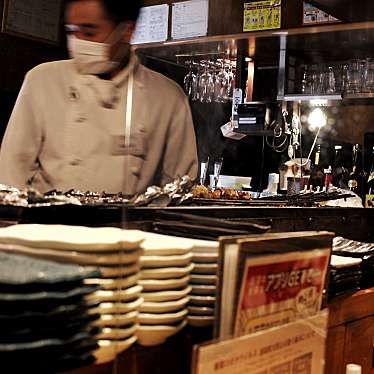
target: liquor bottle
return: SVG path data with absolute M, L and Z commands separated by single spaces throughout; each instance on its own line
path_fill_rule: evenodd
M 335 145 L 334 161 L 333 165 L 332 176 L 333 177 L 332 184 L 336 187 L 344 189 L 348 189 L 347 183 L 348 171 L 344 164 L 343 147 L 340 145 Z
M 352 170 L 348 178 L 348 186 L 350 190 L 358 195 L 362 198 L 364 193 L 363 188 L 364 190 L 364 180 L 365 178 L 362 165 L 362 156 L 359 144 L 355 144 L 353 147 L 352 158 Z
M 311 171 L 309 183 L 309 189 L 312 190 L 319 190 L 323 188 L 324 186 L 324 181 L 325 177 L 324 174 L 323 169 L 320 164 L 321 162 L 321 145 L 317 145 L 315 155 L 314 162 L 311 168 Z
M 324 169 L 324 173 L 325 175 L 323 191 L 325 192 L 329 192 L 329 190 L 332 184 L 332 170 L 331 165 L 326 169 Z
M 367 186 L 366 191 L 368 195 L 374 195 L 374 145 L 372 149 L 371 162 L 371 167 L 367 181 Z

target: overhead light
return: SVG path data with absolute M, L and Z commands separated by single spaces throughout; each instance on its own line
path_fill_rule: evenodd
M 326 126 L 327 122 L 327 118 L 325 113 L 324 112 L 321 108 L 314 108 L 310 113 L 308 118 L 309 130 L 311 131 L 315 131 L 322 128 L 322 127 Z

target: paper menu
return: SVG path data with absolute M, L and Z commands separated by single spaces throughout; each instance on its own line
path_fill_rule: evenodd
M 132 39 L 131 44 L 140 44 L 156 42 L 162 42 L 167 40 L 168 36 L 169 7 L 170 6 L 166 4 L 158 5 L 146 7 L 141 8 L 140 14 L 137 23 L 135 32 Z
M 209 0 L 191 0 L 175 3 L 173 3 L 172 14 L 172 39 L 179 39 L 202 36 L 206 36 L 208 32 Z

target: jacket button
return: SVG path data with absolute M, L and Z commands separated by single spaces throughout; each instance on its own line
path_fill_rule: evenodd
M 140 168 L 135 166 L 134 166 L 130 168 L 130 171 L 135 175 L 139 174 L 140 170 Z
M 86 120 L 86 118 L 84 117 L 79 117 L 76 119 L 76 123 L 84 123 Z
M 74 158 L 71 162 L 70 160 L 70 165 L 73 166 L 79 166 L 82 162 L 82 160 L 77 158 L 75 160 Z

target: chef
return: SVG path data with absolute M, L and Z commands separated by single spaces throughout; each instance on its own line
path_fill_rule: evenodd
M 54 189 L 65 191 L 73 188 L 85 191 L 123 192 L 129 195 L 144 191 L 150 185 L 164 185 L 176 178 L 187 174 L 195 179 L 197 172 L 196 142 L 188 100 L 178 85 L 167 78 L 141 65 L 129 46 L 141 5 L 141 0 L 120 1 L 116 0 L 67 0 L 65 9 L 68 46 L 71 59 L 42 64 L 28 72 L 11 116 L 1 148 L 0 157 L 0 183 L 14 186 L 19 188 L 32 187 L 42 192 Z

